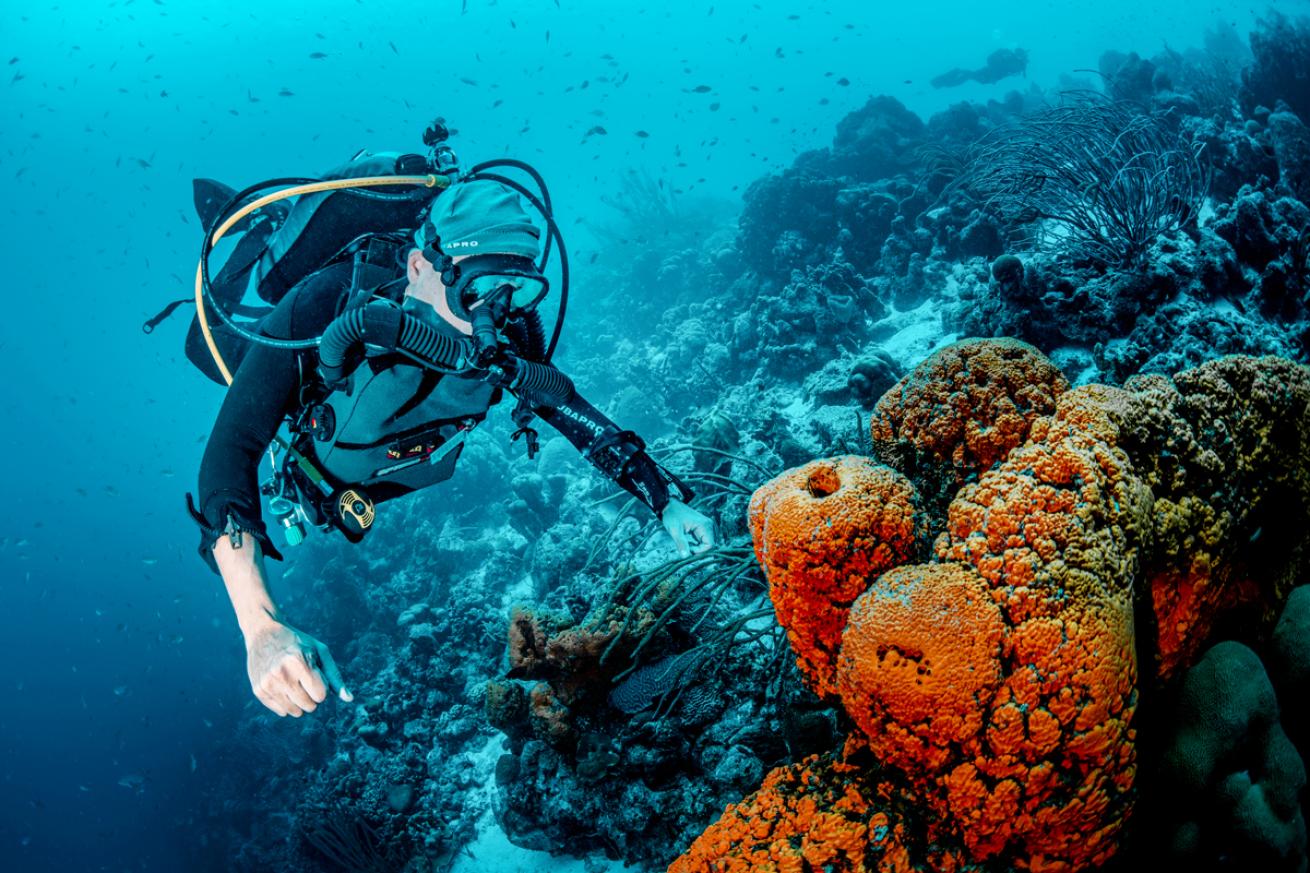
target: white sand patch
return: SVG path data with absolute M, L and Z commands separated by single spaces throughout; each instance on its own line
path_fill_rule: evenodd
M 933 352 L 957 340 L 958 334 L 944 332 L 940 310 L 940 300 L 929 299 L 913 309 L 894 311 L 873 325 L 874 336 L 890 334 L 887 338 L 878 343 L 880 350 L 892 358 L 904 371 L 908 371 L 921 362 Z
M 465 849 L 450 869 L 451 873 L 541 873 L 616 873 L 625 869 L 621 862 L 611 862 L 601 858 L 578 859 L 552 856 L 548 853 L 528 850 L 513 845 L 498 826 L 492 812 L 488 811 L 479 822 L 479 835 Z
M 474 801 L 486 808 L 478 822 L 477 835 L 461 852 L 451 868 L 450 873 L 557 873 L 615 873 L 625 870 L 621 862 L 611 862 L 601 857 L 582 860 L 521 848 L 510 842 L 496 821 L 493 802 L 496 792 L 495 765 L 502 752 L 501 736 L 491 737 L 473 757 L 479 774 L 480 784 L 470 789 L 470 793 L 478 795 Z

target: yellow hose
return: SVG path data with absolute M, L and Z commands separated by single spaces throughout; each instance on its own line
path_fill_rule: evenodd
M 341 189 L 404 185 L 444 188 L 451 184 L 450 176 L 431 174 L 424 176 L 389 176 L 354 178 L 319 182 L 291 187 L 262 197 L 239 209 L 214 231 L 210 246 L 216 245 L 229 229 L 247 215 L 270 203 L 298 195 Z M 233 378 L 213 338 L 204 307 L 203 278 L 203 264 L 198 264 L 195 289 L 197 317 L 210 353 L 226 382 L 230 385 Z

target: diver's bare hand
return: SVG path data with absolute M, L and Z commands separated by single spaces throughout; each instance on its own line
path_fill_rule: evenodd
M 680 557 L 688 557 L 690 554 L 704 552 L 713 546 L 715 541 L 714 529 L 712 520 L 679 500 L 671 499 L 663 512 L 661 520 L 666 530 L 672 539 Z
M 354 698 L 345 687 L 339 670 L 325 645 L 308 634 L 272 620 L 246 637 L 248 675 L 254 693 L 261 703 L 278 715 L 298 717 L 313 710 L 325 700 L 330 690 L 348 703 Z

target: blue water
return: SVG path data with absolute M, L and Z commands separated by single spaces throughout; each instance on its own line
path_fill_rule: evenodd
M 0 84 L 0 262 L 6 266 L 0 341 L 5 364 L 0 582 L 0 870 L 224 870 L 204 846 L 203 803 L 217 762 L 212 751 L 250 700 L 239 637 L 220 584 L 195 557 L 195 531 L 182 509 L 222 392 L 187 366 L 180 349 L 186 319 L 175 318 L 147 337 L 139 327 L 164 301 L 188 294 L 201 234 L 191 206 L 191 178 L 208 175 L 239 186 L 271 176 L 316 174 L 365 147 L 419 151 L 422 126 L 439 113 L 459 131 L 453 142 L 466 161 L 510 155 L 534 162 L 551 182 L 562 227 L 573 244 L 579 298 L 606 293 L 589 283 L 585 265 L 598 244 L 588 228 L 613 216 L 601 199 L 616 196 L 626 170 L 639 169 L 732 212 L 749 182 L 830 141 L 837 122 L 873 94 L 890 94 L 924 117 L 956 100 L 998 98 L 1023 79 L 934 91 L 927 80 L 953 66 L 978 66 L 997 47 L 1029 49 L 1028 79 L 1046 86 L 1095 63 L 1101 51 L 1198 47 L 1208 27 L 1230 26 L 1245 35 L 1259 10 L 1245 5 L 1189 2 L 1021 3 L 615 3 L 590 0 L 442 3 L 327 2 L 297 4 L 130 2 L 7 6 L 0 24 L 5 81 Z M 588 335 L 588 312 L 577 308 L 564 338 L 565 348 Z

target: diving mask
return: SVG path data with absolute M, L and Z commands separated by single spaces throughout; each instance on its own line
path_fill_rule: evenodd
M 549 291 L 549 281 L 538 271 L 532 259 L 512 255 L 486 254 L 462 258 L 459 263 L 448 262 L 441 274 L 452 312 L 467 319 L 477 309 L 487 305 L 500 317 L 510 314 L 529 311 L 537 306 Z

